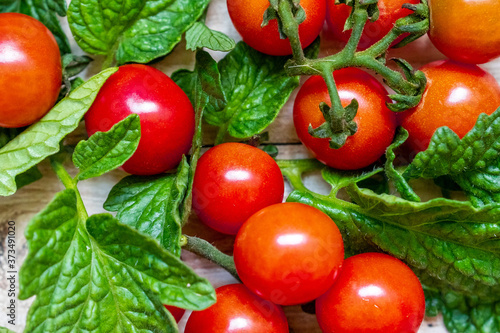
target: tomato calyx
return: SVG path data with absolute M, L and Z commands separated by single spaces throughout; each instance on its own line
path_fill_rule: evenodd
M 394 102 L 387 104 L 390 110 L 398 112 L 415 106 L 419 103 L 426 84 L 425 76 L 420 72 L 413 69 L 405 60 L 394 59 L 401 71 L 392 70 L 386 66 L 386 51 L 401 36 L 406 36 L 396 46 L 401 47 L 418 38 L 427 32 L 429 25 L 429 8 L 426 0 L 418 4 L 408 4 L 402 7 L 413 11 L 413 13 L 396 21 L 392 29 L 377 42 L 364 51 L 357 51 L 363 31 L 368 20 L 375 21 L 379 18 L 379 12 L 376 0 L 338 0 L 336 4 L 344 4 L 352 7 L 351 13 L 344 26 L 344 30 L 352 30 L 351 35 L 344 49 L 337 53 L 323 58 L 315 59 L 309 59 L 305 57 L 298 39 L 298 23 L 293 14 L 289 1 L 281 1 L 275 0 L 273 15 L 278 15 L 284 27 L 290 27 L 282 30 L 289 38 L 293 53 L 293 58 L 286 65 L 286 69 L 289 75 L 321 75 L 326 82 L 330 96 L 330 107 L 325 104 L 318 105 L 326 121 L 317 128 L 309 127 L 309 134 L 316 138 L 328 138 L 332 149 L 342 148 L 348 137 L 356 134 L 357 128 L 354 120 L 357 110 L 357 103 L 354 99 L 346 108 L 342 106 L 335 82 L 332 78 L 332 73 L 336 70 L 348 67 L 362 67 L 372 70 L 381 75 L 387 84 L 396 93 L 389 96 Z

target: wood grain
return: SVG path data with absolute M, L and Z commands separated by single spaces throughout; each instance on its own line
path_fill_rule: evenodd
M 63 190 L 62 186 L 50 169 L 47 163 L 41 163 L 41 169 L 45 177 L 37 182 L 21 189 L 13 196 L 0 199 L 0 272 L 0 308 L 5 309 L 7 303 L 6 265 L 5 248 L 6 226 L 8 221 L 16 221 L 17 262 L 19 267 L 27 252 L 26 242 L 23 233 L 28 222 L 36 213 L 42 210 L 58 191 Z M 305 148 L 300 145 L 291 121 L 293 95 L 291 100 L 287 103 L 276 120 L 268 129 L 272 143 L 278 143 L 280 152 L 279 158 L 305 158 L 311 156 Z M 126 173 L 116 170 L 96 179 L 82 181 L 79 187 L 89 214 L 105 212 L 102 206 L 111 187 L 123 177 Z M 408 60 L 416 67 L 443 57 L 431 44 L 426 36 L 414 43 L 402 49 L 391 51 L 389 56 L 403 57 Z M 182 257 L 199 274 L 209 279 L 215 287 L 235 282 L 234 278 L 217 266 L 184 250 Z M 208 13 L 207 24 L 212 28 L 223 32 L 236 40 L 240 38 L 230 21 L 224 0 L 213 0 Z M 225 236 L 209 229 L 199 222 L 195 215 L 191 219 L 184 232 L 207 239 L 224 252 L 232 253 L 233 237 Z M 185 50 L 185 46 L 182 42 L 166 59 L 154 66 L 168 74 L 180 68 L 193 68 L 194 54 Z M 307 333 L 320 332 L 314 316 L 303 313 L 299 307 L 286 307 L 286 314 L 295 333 Z M 17 322 L 15 327 L 7 326 L 4 310 L 0 310 L 0 326 L 6 326 L 18 333 L 23 331 L 27 312 L 32 300 L 17 302 Z M 446 332 L 439 317 L 425 320 L 419 332 L 431 333 Z M 340 49 L 340 45 L 323 34 L 321 50 L 322 55 L 332 54 Z M 328 191 L 328 187 L 317 175 L 306 178 L 306 186 L 324 193 Z M 500 80 L 500 59 L 482 66 Z M 87 78 L 98 72 L 102 64 L 102 58 L 97 57 L 83 76 Z M 215 134 L 214 129 L 206 125 L 204 143 L 210 146 Z M 68 140 L 77 141 L 85 136 L 82 126 Z M 75 54 L 83 54 L 75 42 L 71 40 L 72 48 Z M 225 53 L 211 52 L 216 59 L 221 59 Z M 70 37 L 67 23 L 63 21 L 64 28 Z M 181 323 L 181 333 L 187 314 Z

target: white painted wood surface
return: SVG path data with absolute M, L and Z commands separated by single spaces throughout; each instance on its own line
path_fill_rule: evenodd
M 0 199 L 0 326 L 5 326 L 16 332 L 23 332 L 27 311 L 33 299 L 17 302 L 17 315 L 15 327 L 7 325 L 7 318 L 4 314 L 8 302 L 7 293 L 5 243 L 7 221 L 16 221 L 17 269 L 25 257 L 27 250 L 23 232 L 30 219 L 38 212 L 44 208 L 57 192 L 64 189 L 46 163 L 42 163 L 41 168 L 44 175 L 43 179 L 20 190 L 13 196 Z M 291 100 L 287 103 L 274 123 L 268 128 L 271 142 L 284 144 L 279 146 L 280 153 L 279 158 L 306 158 L 311 156 L 306 149 L 300 145 L 291 120 L 294 92 Z M 99 178 L 82 181 L 79 187 L 89 214 L 105 212 L 102 206 L 112 186 L 125 176 L 124 172 L 117 170 Z M 391 51 L 389 56 L 404 57 L 416 67 L 443 57 L 431 44 L 427 38 L 423 37 L 416 42 L 400 50 Z M 215 265 L 190 253 L 185 251 L 181 257 L 201 275 L 209 279 L 215 287 L 236 282 L 227 272 Z M 207 24 L 212 28 L 223 32 L 236 40 L 241 39 L 229 20 L 225 0 L 213 0 L 208 13 Z M 221 250 L 231 253 L 233 238 L 220 234 L 205 227 L 193 216 L 184 233 L 202 237 L 212 242 Z M 185 46 L 182 42 L 166 59 L 154 66 L 169 74 L 180 68 L 193 68 L 194 54 L 185 50 Z M 298 306 L 285 308 L 291 328 L 297 333 L 309 333 L 320 332 L 314 316 L 303 313 Z M 419 332 L 424 333 L 438 333 L 446 332 L 439 317 L 425 320 Z M 321 55 L 331 54 L 337 51 L 340 46 L 323 34 Z M 482 66 L 491 73 L 500 81 L 500 59 Z M 325 192 L 328 188 L 315 176 L 307 178 L 308 187 Z M 97 57 L 83 76 L 87 78 L 99 71 L 102 62 L 101 58 Z M 214 135 L 213 130 L 207 127 L 204 142 L 208 144 L 212 142 Z M 75 54 L 84 54 L 72 39 L 71 42 Z M 81 127 L 72 138 L 77 139 L 85 135 Z M 212 52 L 217 61 L 225 55 L 220 52 Z M 181 332 L 188 316 L 186 314 L 180 324 Z M 68 24 L 62 21 L 69 37 Z

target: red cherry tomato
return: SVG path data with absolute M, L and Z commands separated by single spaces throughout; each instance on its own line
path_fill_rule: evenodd
M 341 271 L 332 288 L 316 300 L 316 313 L 319 324 L 324 333 L 410 333 L 417 332 L 424 318 L 425 306 L 425 299 L 422 287 L 418 279 L 409 267 L 399 260 L 389 255 L 377 253 L 366 253 L 351 257 L 345 260 Z
M 131 158 L 123 165 L 123 169 L 129 173 L 139 175 L 148 175 L 157 174 L 172 169 L 180 162 L 182 155 L 189 152 L 194 132 L 194 110 L 186 94 L 168 76 L 156 69 L 145 65 L 124 65 L 105 82 L 85 117 L 86 130 L 89 136 L 98 131 L 107 131 L 116 123 L 122 120 L 132 113 L 139 114 L 141 129 L 141 137 L 138 148 Z
M 198 162 L 193 185 L 193 208 L 202 221 L 210 227 L 220 232 L 228 234 L 236 234 L 241 226 L 252 214 L 269 205 L 282 202 L 284 190 L 284 182 L 282 174 L 277 164 L 268 154 L 257 148 L 242 143 L 225 143 L 212 148 L 202 155 Z
M 182 318 L 185 312 L 185 309 L 180 308 L 173 306 L 165 305 L 165 307 L 172 315 L 176 321 L 178 323 Z
M 430 0 L 430 29 L 428 34 L 433 44 L 445 55 L 454 60 L 467 63 L 479 64 L 487 62 L 500 56 L 500 21 L 498 18 L 500 11 L 500 1 L 496 0 L 483 0 L 479 1 L 461 0 Z
M 387 108 L 386 103 L 390 101 L 387 96 L 387 92 L 383 86 L 370 75 L 356 68 L 347 68 L 334 72 L 334 76 L 342 103 L 346 107 L 354 97 L 358 102 L 360 107 L 354 120 L 358 126 L 357 133 L 349 137 L 343 147 L 339 149 L 330 149 L 328 139 L 320 139 L 312 137 L 308 132 L 309 123 L 315 128 L 321 125 L 325 121 L 319 107 L 320 102 L 325 102 L 330 105 L 330 100 L 326 85 L 323 79 L 317 75 L 308 79 L 300 89 L 294 103 L 293 118 L 298 137 L 302 142 L 315 156 L 318 160 L 327 165 L 334 168 L 346 170 L 360 169 L 373 163 L 383 155 L 387 147 L 391 144 L 396 129 L 396 119 L 394 113 Z
M 410 15 L 413 11 L 401 7 L 404 3 L 418 4 L 421 0 L 379 0 L 378 5 L 380 16 L 375 22 L 367 21 L 358 45 L 358 49 L 366 49 L 378 41 L 388 33 L 393 27 L 396 21 L 400 18 Z M 328 31 L 335 39 L 343 42 L 347 42 L 351 35 L 352 30 L 344 31 L 344 25 L 351 12 L 352 7 L 344 4 L 335 5 L 335 0 L 327 0 L 327 21 L 329 29 Z
M 277 304 L 288 305 L 306 303 L 318 297 L 330 288 L 343 261 L 344 253 L 342 237 L 336 225 L 326 214 L 315 208 L 299 203 L 282 203 L 266 207 L 250 217 L 243 225 L 237 235 L 234 246 L 234 259 L 238 274 L 243 283 L 252 291 L 258 295 Z
M 52 108 L 56 101 L 61 87 L 62 77 L 62 68 L 60 52 L 56 41 L 53 35 L 41 22 L 27 15 L 15 13 L 0 13 L 0 127 L 20 127 L 32 124 L 43 116 Z
M 427 85 L 420 103 L 414 108 L 400 114 L 401 124 L 410 133 L 406 144 L 414 153 L 427 149 L 431 138 L 437 128 L 444 126 L 451 128 L 461 139 L 475 125 L 478 116 L 482 113 L 492 114 L 500 105 L 500 87 L 493 76 L 476 66 L 457 63 L 449 61 L 438 61 L 428 64 L 421 68 L 427 78 Z
M 278 25 L 276 20 L 271 20 L 267 26 L 261 27 L 264 13 L 270 5 L 268 0 L 255 0 L 251 1 L 231 0 L 227 0 L 228 11 L 232 22 L 244 41 L 253 48 L 261 52 L 271 55 L 289 55 L 293 53 L 288 39 L 281 39 L 278 30 Z M 322 29 L 326 13 L 326 0 L 301 0 L 300 4 L 303 8 L 306 14 L 306 20 L 299 25 L 299 35 L 303 49 L 310 45 L 316 38 Z
M 262 299 L 249 291 L 246 287 L 241 284 L 232 284 L 217 288 L 216 291 L 217 302 L 206 310 L 193 312 L 189 318 L 185 329 L 185 333 L 250 333 L 289 333 L 287 320 L 282 309 L 278 306 L 268 301 Z

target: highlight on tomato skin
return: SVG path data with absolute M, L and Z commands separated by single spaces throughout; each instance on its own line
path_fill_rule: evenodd
M 227 8 L 232 22 L 236 29 L 242 37 L 243 41 L 253 48 L 268 55 L 283 56 L 292 54 L 292 50 L 288 39 L 281 39 L 278 30 L 278 24 L 276 19 L 269 21 L 268 26 L 262 27 L 263 17 L 265 12 L 270 5 L 268 0 L 254 0 L 250 1 L 232 0 L 227 0 Z M 303 8 L 306 14 L 306 18 L 304 22 L 299 25 L 299 35 L 302 47 L 305 48 L 311 44 L 321 32 L 325 20 L 326 10 L 326 0 L 301 0 L 300 4 Z
M 0 126 L 11 128 L 27 126 L 42 118 L 54 105 L 58 97 L 62 81 L 62 67 L 60 51 L 56 41 L 51 31 L 39 21 L 27 15 L 16 13 L 0 13 Z
M 296 97 L 293 108 L 293 120 L 297 134 L 302 143 L 308 148 L 319 161 L 331 167 L 344 170 L 352 170 L 364 168 L 376 162 L 385 152 L 387 148 L 392 142 L 395 132 L 397 123 L 395 114 L 387 108 L 386 103 L 390 102 L 387 91 L 382 84 L 369 74 L 357 68 L 344 68 L 333 73 L 341 101 L 344 107 L 351 103 L 351 99 L 356 99 L 360 105 L 354 120 L 358 126 L 357 132 L 352 136 L 348 137 L 344 146 L 339 149 L 331 149 L 327 138 L 313 138 L 308 131 L 309 124 L 316 128 L 325 122 L 323 115 L 318 107 L 321 102 L 331 104 L 326 84 L 321 76 L 312 76 L 301 87 Z
M 288 333 L 289 329 L 287 320 L 283 311 L 280 307 L 255 295 L 242 284 L 231 284 L 217 288 L 216 291 L 217 302 L 206 310 L 193 312 L 186 323 L 185 333 L 199 333 L 244 332 L 267 333 Z
M 193 183 L 193 209 L 204 224 L 222 233 L 236 235 L 241 226 L 250 216 L 266 206 L 282 202 L 284 193 L 284 180 L 280 169 L 276 162 L 266 153 L 260 149 L 246 144 L 238 143 L 223 143 L 210 149 L 201 156 L 198 162 Z
M 175 168 L 181 160 L 182 155 L 189 153 L 194 133 L 195 121 L 194 110 L 188 97 L 177 84 L 164 73 L 152 67 L 140 64 L 122 65 L 103 85 L 94 102 L 85 116 L 85 126 L 89 136 L 98 131 L 107 131 L 115 124 L 133 113 L 140 115 L 141 136 L 138 148 L 132 156 L 122 167 L 124 171 L 137 175 L 152 175 L 164 172 Z
M 408 266 L 398 259 L 386 254 L 378 253 L 364 253 L 347 258 L 332 288 L 316 300 L 316 312 L 318 323 L 324 333 L 416 333 L 421 325 L 425 314 L 425 299 L 423 289 L 418 278 Z
M 475 65 L 461 63 L 449 60 L 439 60 L 425 65 L 420 70 L 427 76 L 427 85 L 421 101 L 416 107 L 398 114 L 399 122 L 409 133 L 409 137 L 405 144 L 410 153 L 414 154 L 427 149 L 432 136 L 439 127 L 447 126 L 461 138 L 471 130 L 475 124 L 478 117 L 481 113 L 492 114 L 500 105 L 500 85 L 492 75 Z
M 344 260 L 344 249 L 342 237 L 338 228 L 328 215 L 313 207 L 300 203 L 287 202 L 269 206 L 252 215 L 243 225 L 237 234 L 234 245 L 234 259 L 237 272 L 242 282 L 253 292 L 263 298 L 280 305 L 295 305 L 309 302 L 320 296 L 332 286 Z

